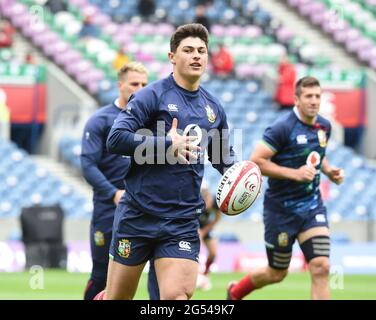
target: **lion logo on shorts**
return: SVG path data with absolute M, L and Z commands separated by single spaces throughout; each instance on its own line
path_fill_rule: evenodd
M 128 258 L 131 252 L 131 243 L 130 241 L 126 239 L 123 239 L 119 241 L 117 252 L 119 255 L 120 256 L 124 258 Z
M 285 232 L 283 232 L 278 235 L 278 243 L 280 247 L 286 247 L 288 244 L 288 234 Z

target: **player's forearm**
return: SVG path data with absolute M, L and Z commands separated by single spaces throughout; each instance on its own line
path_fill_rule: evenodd
M 108 199 L 112 198 L 118 189 L 109 181 L 107 179 L 103 174 L 98 168 L 98 167 L 92 164 L 83 164 L 82 168 L 82 172 L 85 179 L 92 187 L 95 192 L 99 194 Z
M 278 179 L 282 179 L 297 180 L 297 178 L 296 169 L 280 166 L 276 164 L 269 160 L 263 159 L 252 159 L 259 167 L 261 171 L 262 175 L 273 178 Z
M 330 171 L 331 167 L 329 163 L 329 162 L 325 156 L 322 162 L 321 170 L 325 175 L 329 175 L 328 174 Z
M 160 151 L 165 152 L 169 148 L 172 143 L 171 139 L 169 137 L 165 137 L 147 136 L 138 134 L 128 131 L 121 130 L 119 129 L 111 130 L 111 131 L 108 137 L 106 145 L 109 152 L 112 153 L 129 156 L 134 156 L 137 148 L 145 150 L 148 156 L 148 151 L 153 153 L 153 155 Z

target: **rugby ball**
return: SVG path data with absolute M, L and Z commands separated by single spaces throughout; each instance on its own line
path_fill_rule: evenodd
M 254 203 L 261 191 L 262 177 L 260 169 L 254 162 L 248 161 L 240 161 L 231 166 L 223 175 L 217 187 L 216 197 L 217 205 L 223 213 L 231 216 L 240 214 L 249 208 Z

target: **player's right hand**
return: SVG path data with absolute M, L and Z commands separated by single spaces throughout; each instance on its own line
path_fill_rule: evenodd
M 308 165 L 304 165 L 297 169 L 296 170 L 296 181 L 301 182 L 310 182 L 314 180 L 316 173 L 316 169 L 312 166 Z
M 193 136 L 186 136 L 180 135 L 177 131 L 178 119 L 174 118 L 172 123 L 172 127 L 167 135 L 171 137 L 172 141 L 171 151 L 173 156 L 177 158 L 179 163 L 186 164 L 190 164 L 189 159 L 197 159 L 197 155 L 196 152 L 200 150 L 200 147 L 191 143 L 197 139 Z

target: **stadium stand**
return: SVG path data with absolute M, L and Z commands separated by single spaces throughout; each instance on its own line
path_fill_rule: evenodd
M 156 13 L 149 22 L 141 20 L 136 1 L 73 0 L 68 2 L 67 10 L 54 13 L 43 9 L 43 21 L 30 25 L 35 16 L 30 9 L 35 4 L 35 0 L 3 0 L 0 5 L 1 12 L 36 46 L 49 58 L 62 68 L 93 95 L 97 98 L 99 104 L 109 103 L 117 94 L 116 73 L 112 67 L 112 62 L 119 48 L 123 48 L 130 58 L 139 60 L 146 64 L 151 73 L 151 80 L 163 77 L 171 71 L 166 52 L 169 48 L 169 37 L 175 25 L 192 21 L 195 13 L 194 6 L 190 1 L 181 0 L 176 3 L 172 0 L 156 0 Z M 206 12 L 212 23 L 211 45 L 215 45 L 222 40 L 229 48 L 234 57 L 236 78 L 223 81 L 215 78 L 209 73 L 203 85 L 220 98 L 227 112 L 231 129 L 243 129 L 243 146 L 234 146 L 243 151 L 242 158 L 246 159 L 268 124 L 278 116 L 272 96 L 263 90 L 261 79 L 265 73 L 273 72 L 282 55 L 287 53 L 296 65 L 299 76 L 310 73 L 326 83 L 343 82 L 361 83 L 362 75 L 356 70 L 342 70 L 337 67 L 330 67 L 335 64 L 320 53 L 318 46 L 307 42 L 280 24 L 277 19 L 261 8 L 256 1 L 231 1 L 217 0 Z M 345 166 L 350 183 L 340 187 L 329 187 L 328 200 L 329 215 L 333 220 L 348 219 L 366 219 L 368 213 L 375 210 L 371 200 L 375 193 L 367 186 L 374 183 L 369 178 L 375 170 L 368 166 L 365 159 L 358 156 L 350 149 L 333 142 L 329 154 L 334 164 Z M 55 185 L 55 190 L 61 189 L 68 193 L 62 198 L 60 192 L 51 193 L 44 183 L 39 187 L 46 203 L 61 201 L 67 216 L 86 216 L 85 205 L 80 198 L 72 196 L 56 179 L 43 177 L 49 187 Z M 328 8 L 333 5 L 331 1 L 289 1 L 290 5 L 296 7 L 303 16 L 309 16 L 317 25 L 324 22 Z M 60 159 L 79 170 L 80 136 L 65 136 L 59 143 Z M 90 16 L 93 23 L 101 29 L 98 39 L 88 42 L 79 42 L 79 35 L 85 16 Z M 19 199 L 21 192 L 9 193 L 8 188 L 3 188 L 8 201 L 3 201 L 0 208 L 4 215 L 16 215 L 19 209 L 9 206 L 10 200 Z M 262 201 L 258 201 L 247 213 L 230 219 L 261 221 Z M 17 174 L 26 168 L 21 165 L 15 167 L 15 173 L 7 178 L 7 183 L 17 185 Z M 208 169 L 206 175 L 211 185 L 215 186 L 219 177 L 214 170 Z M 357 1 L 362 13 L 373 11 L 366 1 Z M 353 24 L 353 28 L 362 28 L 358 18 L 348 17 Z M 364 191 L 355 203 L 353 189 Z M 0 57 L 10 57 L 11 51 L 1 50 Z M 8 167 L 12 160 L 2 159 Z M 28 160 L 27 155 L 18 150 L 22 157 Z M 341 205 L 336 204 L 341 199 Z M 370 15 L 366 15 L 370 22 Z M 349 32 L 346 37 L 354 33 Z
M 36 165 L 27 153 L 18 147 L 13 143 L 0 139 L 0 180 L 4 182 L 0 184 L 0 217 L 15 217 L 19 215 L 22 208 L 32 205 L 35 198 L 40 198 L 40 205 L 49 205 L 60 204 L 66 217 L 87 218 L 91 217 L 91 203 L 87 202 L 87 198 L 78 193 L 59 179 L 52 175 L 43 168 Z
M 287 3 L 293 8 L 312 22 L 315 26 L 320 27 L 325 33 L 330 34 L 334 41 L 342 45 L 347 51 L 355 56 L 362 62 L 376 70 L 376 17 L 375 4 L 371 1 L 361 0 L 355 1 L 343 0 L 339 1 L 327 0 L 288 0 Z

